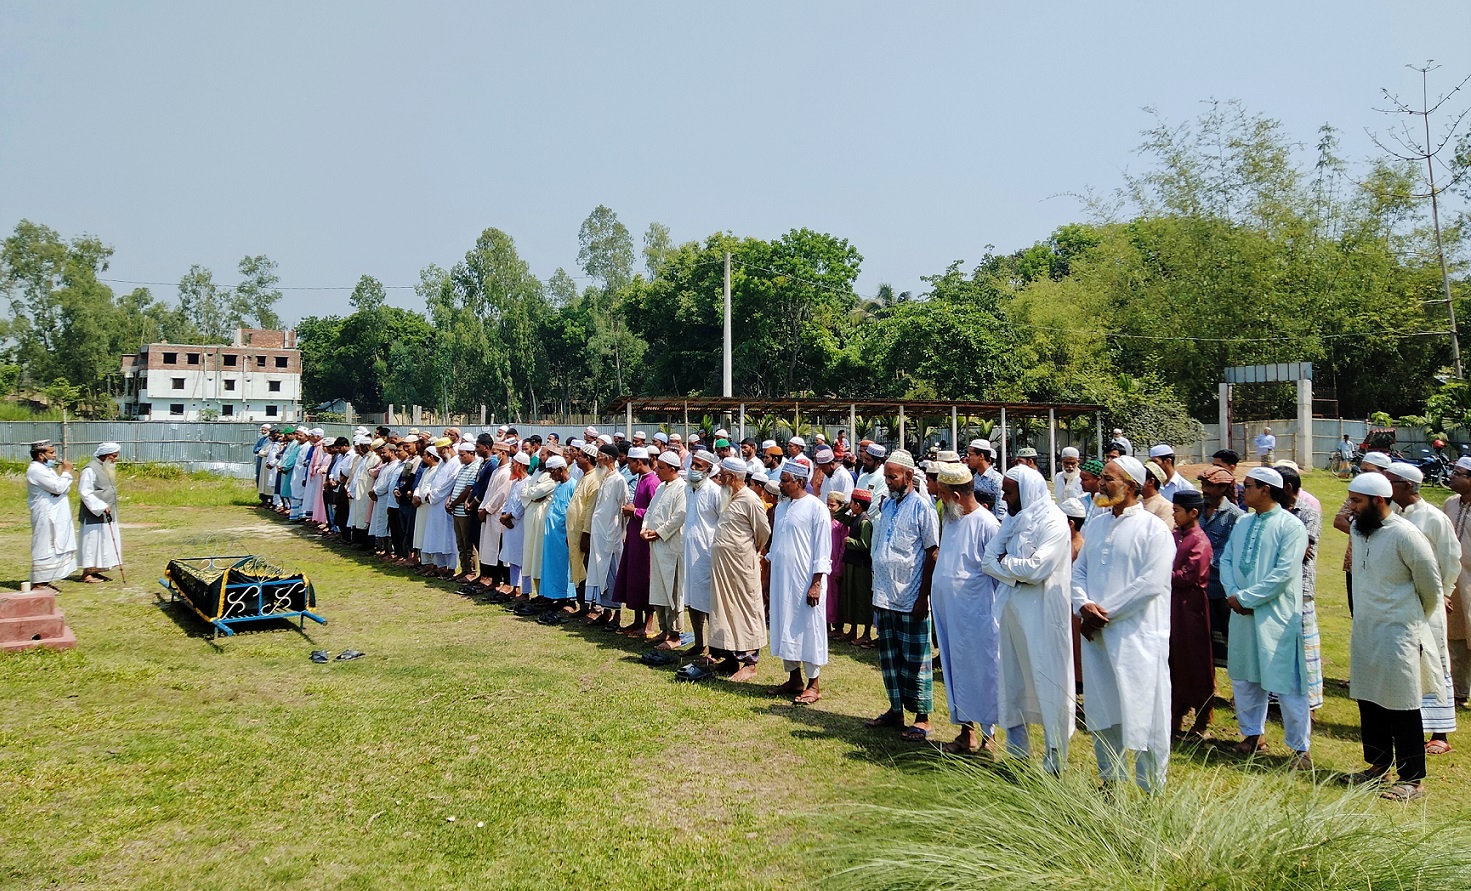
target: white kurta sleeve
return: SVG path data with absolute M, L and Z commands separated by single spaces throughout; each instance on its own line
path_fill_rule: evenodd
M 832 543 L 830 517 L 825 506 L 815 518 L 810 531 L 813 560 L 811 576 L 826 576 L 832 572 L 831 559 Z M 810 584 L 810 576 L 806 581 Z
M 1071 583 L 1071 594 L 1072 612 L 1076 615 L 1080 615 L 1082 607 L 1090 601 L 1087 592 L 1088 563 L 1089 549 L 1085 544 L 1072 566 Z M 992 542 L 996 540 L 997 536 L 993 536 Z
M 36 485 L 52 495 L 61 495 L 68 492 L 72 484 L 73 478 L 70 472 L 57 474 L 45 467 L 41 467 L 40 472 L 32 474 L 28 468 L 27 475 L 27 481 Z
M 1419 600 L 1427 615 L 1442 608 L 1442 584 L 1439 568 L 1429 542 L 1423 534 L 1399 536 L 1397 550 L 1398 558 L 1409 568 Z
M 1065 524 L 1048 523 L 1041 538 L 1035 543 L 1031 557 L 1024 558 L 1007 555 L 998 557 L 999 564 L 1004 572 L 1017 582 L 1028 584 L 1040 584 L 1046 581 L 1056 569 L 1057 558 L 1061 550 L 1071 551 L 1070 528 Z

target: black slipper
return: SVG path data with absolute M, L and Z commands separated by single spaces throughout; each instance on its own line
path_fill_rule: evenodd
M 552 611 L 541 614 L 537 619 L 537 622 L 544 625 L 553 626 L 557 626 L 563 624 L 565 620 L 565 615 L 557 611 Z
M 360 651 L 348 649 L 342 652 L 336 658 L 337 661 L 348 661 L 357 659 L 367 655 Z
M 670 651 L 651 650 L 642 654 L 640 658 L 643 663 L 652 666 L 665 666 L 677 663 L 680 659 Z
M 676 678 L 681 681 L 688 682 L 697 682 L 705 680 L 715 676 L 715 672 L 701 667 L 693 663 L 690 663 L 680 668 L 676 673 Z
M 321 650 L 314 650 L 310 655 L 310 660 L 315 663 L 325 663 L 329 661 L 330 655 L 329 651 Z

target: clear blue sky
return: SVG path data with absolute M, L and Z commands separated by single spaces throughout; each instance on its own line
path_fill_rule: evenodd
M 560 265 L 575 273 L 578 225 L 597 203 L 613 208 L 639 241 L 650 220 L 663 221 L 681 242 L 722 230 L 769 239 L 801 225 L 850 238 L 865 257 L 858 290 L 871 294 L 883 280 L 910 290 L 957 258 L 973 264 L 991 244 L 1004 251 L 1028 245 L 1083 213 L 1067 192 L 1117 187 L 1153 105 L 1171 121 L 1194 116 L 1205 98 L 1239 99 L 1309 143 L 1323 121 L 1339 126 L 1350 158 L 1373 153 L 1363 128 L 1382 128 L 1380 87 L 1416 92 L 1420 79 L 1403 65 L 1434 58 L 1445 65 L 1434 83 L 1446 89 L 1471 71 L 1471 3 L 1450 2 L 1218 3 L 481 3 L 67 3 L 6 1 L 0 8 L 0 230 L 28 217 L 70 236 L 86 231 L 117 247 L 111 277 L 173 283 L 195 262 L 230 284 L 241 255 L 265 253 L 279 262 L 282 285 L 350 287 L 365 272 L 391 285 L 413 285 L 423 265 L 452 265 L 486 226 L 503 228 L 542 279 Z M 347 310 L 347 292 L 290 292 L 280 308 L 287 319 Z M 391 290 L 391 302 L 418 307 L 416 295 Z

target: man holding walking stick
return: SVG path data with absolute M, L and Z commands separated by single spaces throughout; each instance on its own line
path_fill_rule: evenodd
M 90 584 L 112 581 L 104 572 L 122 566 L 120 539 L 117 528 L 117 508 L 116 463 L 120 449 L 119 443 L 105 442 L 98 446 L 90 463 L 83 470 L 77 485 L 81 501 L 80 520 L 81 525 L 80 562 L 83 567 L 82 581 Z

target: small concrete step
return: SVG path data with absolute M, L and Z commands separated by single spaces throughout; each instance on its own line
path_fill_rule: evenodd
M 0 618 L 0 644 L 32 641 L 60 637 L 66 628 L 63 614 L 58 611 L 49 615 Z
M 28 640 L 8 642 L 0 641 L 0 652 L 13 652 L 40 647 L 44 647 L 59 650 L 75 648 L 78 643 L 73 632 L 63 625 L 60 635 L 50 637 L 46 637 L 36 640 Z
M 5 591 L 0 593 L 0 619 L 48 615 L 55 612 L 55 592 L 43 592 L 35 591 L 27 593 Z

